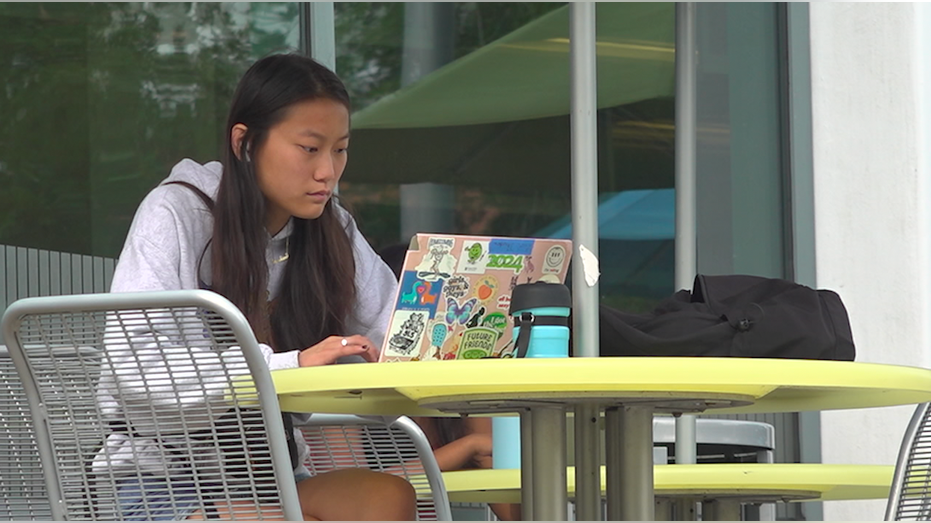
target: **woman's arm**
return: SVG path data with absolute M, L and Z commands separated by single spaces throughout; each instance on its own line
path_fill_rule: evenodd
M 491 451 L 492 445 L 490 435 L 471 433 L 439 448 L 434 451 L 437 462 L 441 471 L 448 471 L 459 470 L 477 465 L 481 468 L 490 468 Z M 487 461 L 489 467 L 484 467 L 479 464 Z

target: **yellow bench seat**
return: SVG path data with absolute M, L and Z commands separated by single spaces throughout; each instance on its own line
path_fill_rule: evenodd
M 885 465 L 784 464 L 758 463 L 731 464 L 654 465 L 654 490 L 657 498 L 683 497 L 710 500 L 736 499 L 742 502 L 804 501 L 819 501 L 888 498 L 894 467 Z M 491 469 L 444 472 L 443 476 L 451 502 L 520 503 L 520 469 Z M 569 497 L 574 497 L 574 467 L 568 467 L 567 482 Z M 602 490 L 605 483 L 605 470 L 602 465 L 601 472 Z

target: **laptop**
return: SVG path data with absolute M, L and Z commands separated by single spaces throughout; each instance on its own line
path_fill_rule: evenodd
M 394 308 L 380 356 L 380 362 L 473 359 L 489 357 L 513 357 L 512 320 L 509 313 L 511 291 L 515 285 L 540 281 L 564 284 L 572 251 L 571 240 L 543 238 L 519 238 L 420 233 L 413 238 L 405 257 Z

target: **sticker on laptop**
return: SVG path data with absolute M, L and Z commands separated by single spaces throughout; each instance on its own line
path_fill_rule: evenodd
M 406 357 L 419 356 L 419 350 L 429 316 L 429 310 L 399 310 L 394 314 L 391 327 L 387 335 L 386 356 L 399 356 Z
M 434 281 L 448 278 L 455 272 L 456 260 L 451 252 L 455 244 L 455 238 L 444 238 L 430 238 L 428 242 L 427 253 L 421 262 L 416 268 L 416 274 L 418 278 L 428 281 Z
M 542 270 L 543 274 L 560 274 L 563 269 L 563 265 L 567 257 L 566 249 L 561 245 L 552 245 L 547 251 L 544 257 L 544 261 Z
M 417 274 L 413 271 L 405 271 L 402 275 L 401 281 L 399 285 L 399 294 L 397 304 L 397 308 L 401 310 L 408 309 L 426 309 L 429 313 L 431 319 L 436 313 L 437 308 L 442 297 L 443 280 L 430 281 L 419 278 Z
M 571 240 L 547 238 L 520 238 L 419 233 L 412 241 L 405 258 L 391 318 L 388 323 L 379 361 L 418 361 L 483 358 L 488 357 L 513 357 L 513 319 L 508 314 L 513 286 L 536 281 L 564 282 L 572 251 Z
M 489 241 L 477 241 L 470 242 L 463 246 L 463 249 L 459 259 L 459 263 L 457 267 L 457 272 L 467 274 L 484 274 L 489 260 Z

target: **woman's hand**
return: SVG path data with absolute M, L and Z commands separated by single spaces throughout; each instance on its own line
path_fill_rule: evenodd
M 330 336 L 317 344 L 301 351 L 299 355 L 298 362 L 300 367 L 316 366 L 332 364 L 338 359 L 345 356 L 356 355 L 362 356 L 367 362 L 376 362 L 378 355 L 378 350 L 368 338 L 360 335 L 344 336 Z

